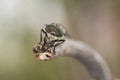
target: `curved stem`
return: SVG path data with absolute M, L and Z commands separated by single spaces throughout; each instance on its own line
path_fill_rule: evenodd
M 86 68 L 89 73 L 93 79 L 94 80 L 112 80 L 112 76 L 108 66 L 106 62 L 100 55 L 100 54 L 85 44 L 81 42 L 75 41 L 70 39 L 66 39 L 66 41 L 61 45 L 57 47 L 56 48 L 56 55 L 54 55 L 55 57 L 60 56 L 65 56 L 65 55 L 74 57 L 76 59 L 82 63 Z

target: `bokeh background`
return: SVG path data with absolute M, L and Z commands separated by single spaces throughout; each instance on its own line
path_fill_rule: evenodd
M 61 57 L 54 59 L 50 61 L 46 61 L 44 62 L 36 60 L 33 55 L 32 49 L 33 45 L 39 42 L 39 40 L 40 28 L 45 24 L 54 23 L 52 22 L 59 23 L 60 23 L 64 25 L 71 36 L 73 38 L 77 40 L 81 40 L 90 45 L 98 51 L 99 51 L 102 56 L 104 57 L 110 68 L 114 77 L 119 78 L 120 76 L 120 42 L 120 0 L 0 0 L 0 80 L 88 80 L 90 77 L 87 71 L 83 65 L 75 60 L 69 57 Z

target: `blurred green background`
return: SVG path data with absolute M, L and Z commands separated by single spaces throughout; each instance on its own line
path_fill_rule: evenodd
M 119 78 L 120 76 L 120 61 L 119 63 L 120 57 L 120 1 L 118 0 L 0 0 L 0 80 L 81 80 L 88 80 L 90 77 L 84 66 L 73 59 L 68 57 L 62 57 L 54 59 L 50 61 L 46 61 L 44 62 L 36 60 L 33 55 L 32 49 L 33 45 L 37 43 L 39 40 L 39 36 L 40 28 L 45 24 L 52 23 L 52 22 L 64 24 L 66 28 L 70 34 L 72 38 L 83 41 L 90 45 L 94 48 L 100 52 L 107 62 L 112 72 L 113 76 Z

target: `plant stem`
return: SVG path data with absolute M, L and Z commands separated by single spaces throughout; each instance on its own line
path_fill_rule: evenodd
M 100 55 L 98 52 L 91 48 L 89 46 L 82 42 L 69 39 L 65 39 L 67 40 L 61 45 L 57 47 L 56 48 L 56 55 L 54 55 L 54 57 L 63 56 L 71 56 L 73 57 L 82 63 L 86 68 L 89 73 L 93 79 L 94 80 L 112 80 L 112 76 L 109 68 L 106 62 Z

